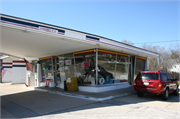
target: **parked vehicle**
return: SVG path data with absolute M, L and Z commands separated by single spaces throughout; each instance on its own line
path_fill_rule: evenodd
M 137 92 L 137 94 L 139 97 L 143 97 L 144 93 L 150 93 L 157 94 L 161 94 L 163 100 L 167 100 L 169 96 L 169 93 L 173 93 L 174 95 L 178 95 L 179 91 L 178 84 L 178 79 L 173 79 L 171 75 L 169 73 L 162 71 L 141 71 L 137 76 L 134 82 L 134 88 Z

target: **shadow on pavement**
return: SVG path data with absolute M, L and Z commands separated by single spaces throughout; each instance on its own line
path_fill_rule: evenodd
M 37 91 L 27 91 L 29 92 L 25 92 L 13 94 L 9 95 L 1 96 L 1 118 L 11 118 L 14 116 L 17 118 L 25 118 L 36 117 L 46 115 L 50 115 L 64 113 L 68 112 L 85 110 L 90 109 L 100 108 L 114 106 L 119 106 L 124 105 L 141 103 L 146 102 L 156 101 L 171 102 L 179 102 L 179 96 L 176 96 L 176 98 L 172 98 L 175 96 L 172 94 L 170 94 L 169 99 L 166 101 L 161 100 L 161 95 L 144 95 L 144 97 L 138 97 L 135 94 L 122 97 L 116 98 L 110 100 L 102 101 L 98 102 L 98 101 L 87 100 L 78 98 L 64 96 L 60 95 Z

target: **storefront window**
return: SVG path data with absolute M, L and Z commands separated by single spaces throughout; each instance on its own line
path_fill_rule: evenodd
M 52 68 L 52 59 L 50 58 L 46 59 L 42 59 L 41 61 L 42 73 L 42 80 L 44 83 L 47 79 L 51 82 L 54 82 L 54 76 Z
M 126 82 L 128 81 L 128 75 L 129 61 L 129 57 L 126 57 L 117 55 L 117 59 L 116 72 L 116 80 L 113 82 L 117 83 Z
M 95 68 L 96 54 L 94 53 L 88 53 L 86 54 L 79 54 L 75 55 L 76 71 L 76 76 L 78 79 L 78 83 L 81 84 L 90 84 L 95 85 L 95 76 L 96 78 L 95 72 Z M 93 50 L 91 51 L 93 52 Z
M 113 83 L 115 71 L 115 65 L 116 59 L 116 55 L 113 54 L 101 53 L 99 51 L 98 56 L 98 80 L 99 84 L 104 84 Z
M 95 50 L 89 50 L 85 51 L 81 51 L 79 52 L 66 54 L 57 56 L 58 57 L 53 57 L 41 59 L 42 73 L 43 81 L 46 81 L 47 79 L 51 79 L 51 81 L 55 81 L 56 86 L 60 87 L 63 82 L 68 78 L 75 77 L 77 77 L 78 83 L 80 85 L 88 85 L 86 84 L 96 85 L 96 54 Z M 98 72 L 98 80 L 97 78 L 98 85 L 106 84 L 119 83 L 126 82 L 128 81 L 128 77 L 129 67 L 130 63 L 128 55 L 109 51 L 102 50 L 98 50 Z M 138 71 L 139 67 L 135 69 Z M 141 68 L 139 69 L 142 69 L 142 65 Z M 138 63 L 140 62 L 135 62 Z
M 58 80 L 60 77 L 59 76 L 63 73 L 64 74 L 65 72 L 66 79 L 72 77 L 76 76 L 75 75 L 75 71 L 74 62 L 73 53 L 71 53 L 69 54 L 60 55 L 59 58 L 59 67 L 57 67 L 58 71 L 58 73 L 61 73 L 59 74 L 58 75 Z
M 135 72 L 134 79 L 136 78 L 137 74 L 141 71 L 145 70 L 145 59 L 144 58 L 142 59 L 136 58 Z

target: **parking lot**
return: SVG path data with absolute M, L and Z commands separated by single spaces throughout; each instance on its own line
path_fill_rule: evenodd
M 128 95 L 121 97 L 115 98 L 110 100 L 102 101 L 95 101 L 77 98 L 48 93 L 47 92 L 33 91 L 28 89 L 22 84 L 15 85 L 7 84 L 1 84 L 1 118 L 43 118 L 47 119 L 52 118 L 106 118 L 120 118 L 118 117 L 125 118 L 146 118 L 144 117 L 153 118 L 157 117 L 162 118 L 169 118 L 174 119 L 172 118 L 178 119 L 180 110 L 179 96 L 175 96 L 171 94 L 167 101 L 162 101 L 161 96 L 153 95 L 146 95 L 140 99 L 136 94 Z

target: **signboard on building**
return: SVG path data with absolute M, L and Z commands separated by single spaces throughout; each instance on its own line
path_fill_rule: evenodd
M 52 33 L 58 34 L 58 30 L 56 30 L 44 27 L 39 26 L 39 30 Z

